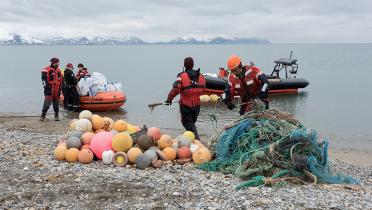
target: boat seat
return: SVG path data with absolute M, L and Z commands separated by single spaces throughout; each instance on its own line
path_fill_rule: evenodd
M 287 65 L 291 65 L 296 64 L 297 60 L 298 59 L 285 58 L 281 58 L 275 61 L 273 62 L 277 64 Z

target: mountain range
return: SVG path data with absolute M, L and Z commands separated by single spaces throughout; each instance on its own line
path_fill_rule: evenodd
M 164 42 L 146 42 L 139 38 L 134 36 L 130 36 L 118 38 L 108 37 L 81 37 L 73 38 L 55 37 L 51 38 L 43 39 L 33 37 L 23 36 L 15 33 L 11 33 L 4 36 L 0 36 L 0 45 L 136 45 L 159 44 L 270 44 L 270 41 L 266 39 L 248 38 L 232 38 L 217 37 L 212 39 L 204 40 L 200 40 L 190 37 L 182 37 L 168 41 Z

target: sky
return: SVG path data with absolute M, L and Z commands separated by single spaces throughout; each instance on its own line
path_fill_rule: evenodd
M 218 36 L 248 38 L 264 38 L 276 43 L 372 43 L 372 0 L 271 0 L 141 0 L 0 0 L 0 34 L 15 33 L 22 35 L 43 38 L 61 36 L 65 37 L 98 36 L 117 37 L 136 36 L 148 42 L 165 41 L 180 37 L 194 37 L 198 39 L 208 39 Z

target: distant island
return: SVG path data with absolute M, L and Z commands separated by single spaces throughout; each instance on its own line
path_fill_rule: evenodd
M 265 39 L 251 38 L 232 38 L 217 37 L 212 39 L 206 40 L 200 40 L 193 38 L 187 37 L 183 37 L 164 42 L 147 42 L 137 37 L 133 36 L 124 37 L 120 38 L 98 37 L 82 37 L 72 38 L 56 37 L 45 39 L 41 39 L 33 37 L 28 37 L 19 35 L 19 34 L 12 33 L 7 35 L 0 38 L 0 45 L 147 45 L 156 44 L 160 45 L 175 44 L 179 45 L 186 44 L 272 44 L 269 40 Z

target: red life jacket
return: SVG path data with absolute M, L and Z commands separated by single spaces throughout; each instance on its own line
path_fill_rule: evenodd
M 204 76 L 201 74 L 199 74 L 198 82 L 193 84 L 193 83 L 186 72 L 182 72 L 180 76 L 182 85 L 182 90 L 180 94 L 180 103 L 183 105 L 190 107 L 195 107 L 200 105 L 200 97 L 204 92 L 205 86 L 206 84 Z
M 42 72 L 45 72 L 47 75 L 47 82 L 49 86 L 50 84 L 52 94 L 52 98 L 58 98 L 60 94 L 61 87 L 63 79 L 62 74 L 59 68 L 53 68 L 49 66 L 43 69 Z
M 240 97 L 243 103 L 248 101 L 254 99 L 259 93 L 261 82 L 258 78 L 258 76 L 262 74 L 262 73 L 259 68 L 254 66 L 250 67 L 248 66 L 244 66 L 245 70 L 245 74 L 244 78 L 239 78 L 235 76 L 230 76 L 229 80 L 230 82 L 230 91 L 232 95 L 234 95 L 238 94 Z

